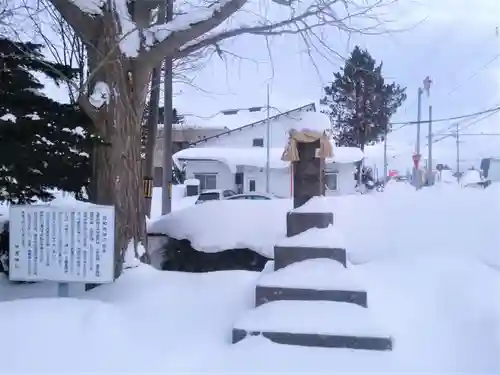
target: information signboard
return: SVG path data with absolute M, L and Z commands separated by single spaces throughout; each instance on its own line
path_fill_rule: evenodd
M 114 228 L 115 218 L 113 206 L 82 205 L 72 207 L 61 207 L 49 205 L 14 205 L 10 207 L 9 230 L 10 245 L 9 250 L 9 279 L 16 281 L 37 281 L 48 280 L 63 283 L 75 282 L 90 283 L 109 283 L 114 281 Z

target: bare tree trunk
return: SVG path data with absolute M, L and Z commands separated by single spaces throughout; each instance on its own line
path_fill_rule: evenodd
M 104 27 L 105 31 L 94 43 L 95 51 L 89 51 L 89 70 L 95 72 L 90 83 L 91 88 L 98 82 L 104 82 L 110 87 L 109 100 L 93 119 L 99 136 L 104 140 L 105 145 L 96 147 L 92 156 L 94 164 L 90 198 L 92 203 L 107 205 L 114 205 L 116 214 L 115 225 L 116 276 L 121 273 L 125 252 L 131 240 L 136 247 L 140 243 L 147 247 L 144 202 L 142 190 L 141 127 L 141 119 L 151 70 L 147 67 L 143 69 L 134 65 L 132 61 L 123 56 L 116 48 L 113 22 L 106 22 Z M 105 64 L 98 65 L 99 56 L 108 56 Z

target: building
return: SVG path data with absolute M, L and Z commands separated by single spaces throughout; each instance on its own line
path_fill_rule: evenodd
M 329 128 L 329 120 L 325 115 L 317 113 L 314 103 L 270 117 L 268 132 L 267 120 L 257 121 L 192 143 L 190 147 L 182 150 L 174 154 L 174 161 L 180 168 L 185 170 L 186 178 L 194 178 L 200 180 L 200 189 L 231 189 L 237 192 L 265 192 L 267 177 L 266 169 L 267 161 L 267 134 L 269 133 L 269 192 L 281 196 L 292 196 L 292 177 L 290 163 L 282 161 L 281 157 L 288 140 L 288 135 L 290 130 L 298 127 L 298 122 L 317 121 L 327 122 Z M 334 158 L 326 161 L 325 174 L 325 184 L 329 195 L 354 193 L 356 182 L 354 176 L 356 169 L 355 163 L 363 159 L 363 153 L 359 148 L 343 147 L 334 147 Z
M 189 127 L 175 124 L 172 130 L 173 154 L 188 147 L 192 144 L 225 132 L 229 130 L 228 127 L 212 128 Z M 155 146 L 153 163 L 154 167 L 154 187 L 162 187 L 162 182 L 163 147 L 164 131 L 162 123 L 158 128 L 157 140 Z

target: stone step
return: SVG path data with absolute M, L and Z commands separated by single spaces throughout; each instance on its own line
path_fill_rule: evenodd
M 329 212 L 298 212 L 292 211 L 287 214 L 286 224 L 287 226 L 287 237 L 291 237 L 301 233 L 309 229 L 314 228 L 325 228 L 333 224 L 333 213 Z
M 247 312 L 241 319 L 237 321 L 232 333 L 232 340 L 235 344 L 248 336 L 257 335 L 262 335 L 272 341 L 281 344 L 334 348 L 343 348 L 373 350 L 392 350 L 393 344 L 390 335 L 375 323 L 368 309 L 353 304 L 337 302 L 317 301 L 277 301 L 267 303 Z
M 328 301 L 353 303 L 363 307 L 367 307 L 367 291 L 331 290 L 324 290 L 308 289 L 292 288 L 257 286 L 255 294 L 255 305 L 259 306 L 269 302 L 278 301 Z
M 274 270 L 276 271 L 293 264 L 299 262 L 312 259 L 325 258 L 337 261 L 343 266 L 347 268 L 347 254 L 345 248 L 328 247 L 298 246 L 288 246 L 276 245 L 274 248 Z
M 339 261 L 326 258 L 304 260 L 291 264 L 276 271 L 262 274 L 257 283 L 256 298 L 256 306 L 270 301 L 285 300 L 322 300 L 354 303 L 367 308 L 367 298 L 366 287 L 356 269 L 344 267 Z

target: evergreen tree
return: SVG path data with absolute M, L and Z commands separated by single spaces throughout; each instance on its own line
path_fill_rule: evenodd
M 64 79 L 75 77 L 76 70 L 67 66 L 46 61 L 40 51 L 43 46 L 31 43 L 18 43 L 0 37 L 0 201 L 23 203 L 31 203 L 37 199 L 48 200 L 54 198 L 50 190 L 55 189 L 76 193 L 77 197 L 81 196 L 82 188 L 88 184 L 90 176 L 89 152 L 94 141 L 90 133 L 88 117 L 74 104 L 61 104 L 49 98 L 39 91 L 45 87 L 34 74 L 38 73 L 58 84 Z
M 363 50 L 356 46 L 341 71 L 334 74 L 334 79 L 331 85 L 324 88 L 325 95 L 321 102 L 329 108 L 324 112 L 330 116 L 333 124 L 332 132 L 338 146 L 354 146 L 359 147 L 363 150 L 365 145 L 375 143 L 384 139 L 386 132 L 390 131 L 389 121 L 391 117 L 406 99 L 405 89 L 394 83 L 386 84 L 382 72 L 382 62 L 378 66 L 367 50 Z

